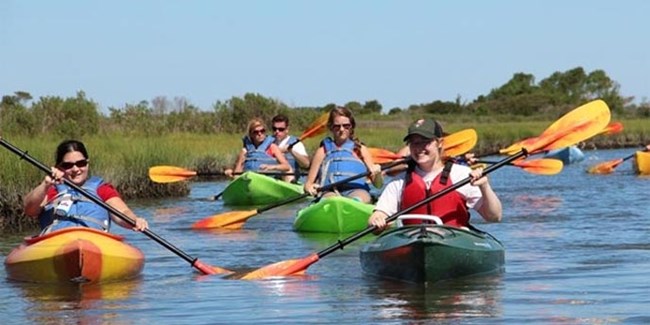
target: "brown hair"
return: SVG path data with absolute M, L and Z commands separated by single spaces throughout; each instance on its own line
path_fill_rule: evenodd
M 354 131 L 356 124 L 352 111 L 346 107 L 342 106 L 336 106 L 330 110 L 329 115 L 328 122 L 327 124 L 329 129 L 331 129 L 334 123 L 334 119 L 338 116 L 342 116 L 347 117 L 350 121 L 351 125 L 350 132 L 350 138 L 355 144 L 355 151 L 359 157 L 361 157 L 360 148 L 362 144 L 360 140 L 354 135 Z
M 259 118 L 252 118 L 248 123 L 248 128 L 247 126 L 248 132 L 249 137 L 254 130 L 254 129 L 260 126 L 266 128 L 264 122 Z

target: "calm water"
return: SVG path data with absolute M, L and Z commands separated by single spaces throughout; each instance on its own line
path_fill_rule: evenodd
M 648 207 L 650 179 L 634 176 L 629 161 L 620 166 L 612 176 L 587 175 L 583 170 L 596 162 L 626 156 L 629 150 L 586 152 L 587 159 L 580 164 L 567 166 L 561 174 L 552 177 L 528 174 L 514 167 L 505 167 L 491 174 L 492 184 L 504 203 L 504 223 L 484 224 L 475 217 L 474 224 L 498 237 L 506 246 L 506 272 L 500 275 L 449 281 L 426 286 L 378 280 L 362 274 L 358 254 L 360 246 L 373 238 L 366 238 L 324 258 L 310 267 L 307 276 L 254 281 L 228 280 L 215 276 L 200 276 L 183 260 L 143 235 L 121 229 L 115 229 L 146 254 L 147 263 L 141 278 L 132 281 L 77 288 L 12 283 L 6 280 L 4 268 L 0 268 L 0 311 L 4 323 L 73 324 L 154 324 L 313 323 L 427 323 L 520 324 L 525 322 L 563 324 L 650 323 L 650 214 Z M 191 196 L 185 198 L 129 203 L 139 215 L 148 218 L 153 231 L 188 253 L 209 264 L 234 269 L 254 268 L 287 259 L 301 258 L 336 242 L 337 236 L 306 236 L 291 231 L 294 213 L 307 202 L 274 209 L 250 219 L 242 231 L 197 232 L 188 229 L 193 221 L 227 211 L 220 203 L 201 200 L 220 192 L 225 183 L 193 183 Z M 20 242 L 20 236 L 2 238 L 0 250 L 3 257 Z

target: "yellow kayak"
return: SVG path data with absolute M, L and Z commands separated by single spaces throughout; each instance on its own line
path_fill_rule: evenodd
M 637 151 L 635 155 L 635 159 L 634 164 L 636 172 L 640 175 L 650 175 L 650 152 L 648 151 Z
M 125 279 L 134 277 L 141 273 L 144 265 L 144 256 L 140 250 L 124 242 L 122 236 L 112 234 L 89 228 L 73 227 L 56 231 L 42 236 L 25 238 L 25 242 L 11 252 L 7 257 L 5 262 L 8 278 L 19 281 L 46 283 L 78 283 L 111 281 Z

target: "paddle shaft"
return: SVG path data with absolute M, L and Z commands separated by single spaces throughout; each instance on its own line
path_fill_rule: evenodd
M 388 217 L 385 221 L 388 223 L 393 221 L 399 217 L 416 209 L 423 205 L 428 203 L 457 189 L 471 182 L 471 177 L 467 177 L 461 181 L 419 202 L 412 206 L 398 212 Z M 369 226 L 364 230 L 345 239 L 317 253 L 318 257 L 322 258 L 334 252 L 339 249 L 343 249 L 347 245 L 355 241 L 376 230 L 376 226 Z M 486 175 L 497 169 L 529 154 L 524 148 L 520 152 L 501 161 L 495 163 L 484 170 L 482 175 Z
M 368 176 L 372 173 L 369 170 L 368 172 L 352 176 L 336 182 L 324 186 L 318 189 L 319 192 L 328 191 L 342 185 L 354 180 Z M 276 207 L 291 203 L 306 197 L 310 195 L 309 193 L 303 193 L 301 195 L 283 200 L 265 207 L 256 210 L 258 214 Z M 381 171 L 387 169 L 397 165 L 405 163 L 408 159 L 402 159 L 391 163 L 381 167 Z
M 85 190 L 67 179 L 62 179 L 66 184 L 86 197 L 90 200 L 97 204 L 131 225 L 135 226 L 136 222 L 113 207 L 107 204 L 100 199 L 90 194 Z M 198 258 L 194 258 L 190 256 L 148 229 L 144 229 L 143 233 L 152 239 L 165 247 L 188 262 L 194 267 L 198 260 Z M 25 151 L 23 151 L 1 138 L 0 139 L 0 144 L 20 157 L 20 159 L 26 160 L 36 167 L 48 174 L 51 174 L 51 169 L 31 156 Z M 204 271 L 197 267 L 200 271 L 204 272 Z

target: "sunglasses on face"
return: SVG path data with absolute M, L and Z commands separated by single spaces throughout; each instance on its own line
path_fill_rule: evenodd
M 331 129 L 338 130 L 342 128 L 346 130 L 348 130 L 350 129 L 352 125 L 350 123 L 347 123 L 343 124 L 333 124 Z
M 76 166 L 79 168 L 85 167 L 88 165 L 88 161 L 87 159 L 83 159 L 75 162 L 61 162 L 59 166 L 64 170 L 68 170 Z
M 267 131 L 264 129 L 256 129 L 258 130 L 254 130 L 250 133 L 255 134 L 263 134 Z
M 286 127 L 272 127 L 272 129 L 275 133 L 275 131 L 284 132 L 286 129 Z

